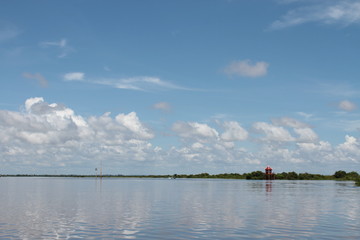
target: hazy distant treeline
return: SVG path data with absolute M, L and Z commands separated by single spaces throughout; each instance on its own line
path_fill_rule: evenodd
M 233 173 L 211 174 L 207 173 L 193 174 L 184 174 L 162 175 L 103 175 L 102 177 L 114 178 L 125 177 L 150 178 L 202 178 L 225 179 L 240 179 L 257 180 L 261 180 L 265 179 L 265 173 L 261 171 L 252 171 L 254 172 L 239 174 L 241 173 Z M 360 176 L 356 171 L 348 172 L 340 170 L 331 175 L 327 175 L 306 173 L 287 172 L 277 173 L 275 175 L 275 179 L 282 180 L 345 180 L 354 181 L 360 187 Z M 101 177 L 96 175 L 78 175 L 74 174 L 64 175 L 42 175 L 30 174 L 18 174 L 14 175 L 1 175 L 8 177 L 84 177 L 82 178 L 91 177 Z
M 341 170 L 336 172 L 332 175 L 325 175 L 319 174 L 303 173 L 289 172 L 275 173 L 275 179 L 284 180 L 350 180 L 354 181 L 359 179 L 360 175 L 356 172 L 346 172 Z M 265 179 L 265 173 L 261 171 L 252 171 L 254 172 L 241 174 L 237 173 L 228 173 L 218 174 L 212 175 L 207 173 L 195 174 L 185 175 L 187 174 L 181 174 L 167 175 L 167 177 L 182 178 L 211 178 L 234 179 L 245 179 L 260 180 Z

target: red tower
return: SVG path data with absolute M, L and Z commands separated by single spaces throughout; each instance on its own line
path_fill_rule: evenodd
M 268 165 L 265 169 L 265 179 L 267 180 L 271 180 L 275 179 L 275 175 L 276 174 L 272 173 L 272 168 L 269 166 Z

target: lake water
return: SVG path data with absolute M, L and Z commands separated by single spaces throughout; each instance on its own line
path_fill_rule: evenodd
M 360 188 L 354 186 L 354 182 L 316 181 L 260 181 L 244 180 L 168 179 L 135 179 L 121 178 L 117 179 L 57 178 L 13 178 L 1 177 L 0 182 L 0 239 L 206 239 L 360 239 Z

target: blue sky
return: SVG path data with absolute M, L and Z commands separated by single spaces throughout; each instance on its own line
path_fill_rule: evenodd
M 3 1 L 0 11 L 0 158 L 2 173 L 93 173 L 102 160 L 105 174 L 149 174 L 246 172 L 260 170 L 270 164 L 276 172 L 290 171 L 332 174 L 335 170 L 360 171 L 359 110 L 360 85 L 359 80 L 360 0 L 276 0 L 250 1 L 243 0 L 155 1 L 39 1 L 15 1 Z

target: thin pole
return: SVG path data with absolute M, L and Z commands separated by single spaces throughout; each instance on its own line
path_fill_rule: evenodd
M 100 173 L 100 178 L 102 178 L 102 158 L 101 160 Z

